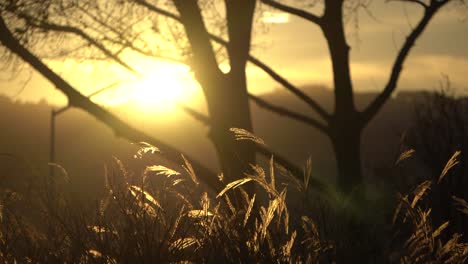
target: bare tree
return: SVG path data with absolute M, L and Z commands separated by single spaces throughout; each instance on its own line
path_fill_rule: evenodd
M 405 0 L 409 4 L 416 4 L 425 10 L 423 16 L 404 42 L 395 60 L 388 82 L 379 95 L 362 111 L 355 109 L 353 85 L 350 70 L 349 47 L 344 28 L 344 16 L 347 0 L 323 0 L 323 14 L 319 15 L 273 0 L 260 0 L 264 4 L 307 20 L 321 29 L 327 42 L 333 69 L 333 79 L 335 106 L 333 113 L 329 113 L 312 98 L 308 96 L 262 61 L 250 55 L 251 32 L 253 26 L 256 0 L 243 1 L 223 0 L 224 15 L 217 18 L 218 32 L 214 33 L 210 27 L 206 12 L 216 9 L 211 1 L 182 0 L 164 1 L 135 0 L 117 1 L 66 1 L 50 0 L 37 4 L 30 0 L 17 1 L 3 0 L 0 6 L 2 20 L 13 21 L 9 23 L 2 23 L 1 41 L 11 51 L 17 54 L 45 76 L 67 95 L 72 104 L 79 106 L 115 127 L 116 119 L 103 118 L 110 114 L 91 102 L 82 98 L 72 86 L 62 80 L 45 65 L 32 55 L 22 37 L 31 34 L 37 36 L 46 32 L 57 32 L 78 37 L 102 57 L 110 58 L 131 71 L 131 66 L 120 57 L 122 51 L 128 49 L 152 56 L 160 55 L 142 36 L 144 25 L 138 20 L 155 21 L 161 17 L 166 17 L 174 30 L 181 26 L 183 32 L 177 42 L 185 46 L 187 55 L 182 61 L 191 66 L 197 80 L 201 85 L 207 101 L 209 113 L 210 136 L 217 150 L 221 166 L 228 181 L 239 178 L 254 160 L 256 148 L 250 142 L 235 143 L 228 131 L 232 126 L 252 131 L 252 124 L 248 102 L 249 98 L 262 107 L 285 116 L 313 126 L 329 136 L 336 155 L 339 187 L 345 192 L 350 192 L 363 181 L 361 166 L 361 135 L 363 130 L 390 97 L 395 89 L 405 61 L 412 47 L 437 12 L 452 0 Z M 245 68 L 248 61 L 258 67 L 308 105 L 319 115 L 318 119 L 277 106 L 247 93 Z M 230 69 L 226 74 L 219 69 L 219 55 L 217 51 L 225 47 Z M 10 29 L 15 21 L 25 25 L 12 33 Z M 288 167 L 296 172 L 301 171 L 293 166 Z M 39 14 L 33 9 L 43 9 Z
M 211 129 L 210 136 L 215 144 L 223 171 L 227 181 L 241 177 L 254 161 L 255 151 L 251 142 L 234 142 L 234 137 L 229 133 L 229 128 L 236 127 L 251 131 L 252 127 L 246 87 L 245 65 L 249 55 L 251 30 L 255 1 L 241 3 L 226 1 L 226 18 L 229 22 L 227 30 L 229 42 L 217 37 L 217 41 L 227 48 L 231 71 L 225 74 L 219 69 L 215 50 L 210 39 L 214 37 L 207 31 L 198 2 L 174 1 L 173 10 L 179 12 L 180 16 L 161 9 L 145 1 L 118 1 L 114 3 L 90 1 L 57 1 L 53 0 L 40 3 L 28 0 L 22 1 L 4 1 L 0 3 L 1 17 L 0 24 L 1 42 L 8 50 L 17 55 L 44 76 L 66 95 L 71 106 L 79 107 L 90 113 L 114 129 L 116 133 L 133 141 L 148 141 L 161 148 L 165 156 L 176 161 L 179 151 L 130 127 L 109 112 L 95 104 L 81 94 L 71 85 L 44 63 L 33 52 L 38 44 L 65 36 L 68 44 L 76 48 L 62 50 L 65 56 L 81 56 L 85 53 L 88 59 L 111 59 L 132 72 L 132 67 L 121 58 L 124 50 L 129 49 L 149 56 L 164 57 L 164 53 L 152 47 L 140 36 L 147 27 L 140 21 L 142 9 L 146 11 L 146 20 L 157 19 L 150 14 L 162 15 L 170 18 L 184 26 L 189 49 L 187 58 L 183 61 L 191 66 L 207 97 Z M 214 189 L 220 190 L 217 177 L 199 163 L 194 162 L 196 169 Z M 281 156 L 278 161 L 298 175 L 301 171 Z M 273 154 L 263 147 L 261 153 L 268 155 Z M 245 14 L 242 19 L 234 18 L 240 12 Z M 169 57 L 173 60 L 183 60 L 180 58 Z M 36 53 L 42 52 L 37 48 Z
M 443 7 L 452 0 L 432 0 L 428 1 L 418 0 L 405 0 L 399 1 L 419 5 L 424 11 L 423 15 L 407 37 L 400 49 L 396 57 L 387 83 L 380 94 L 362 111 L 358 111 L 355 106 L 353 84 L 350 72 L 350 60 L 349 55 L 350 47 L 347 40 L 344 27 L 344 12 L 347 1 L 323 0 L 323 14 L 319 16 L 302 9 L 296 8 L 275 0 L 262 0 L 263 3 L 306 20 L 321 29 L 328 45 L 333 72 L 333 86 L 335 102 L 334 113 L 327 115 L 323 115 L 325 122 L 323 131 L 328 135 L 331 140 L 335 154 L 337 163 L 339 187 L 345 192 L 350 192 L 358 185 L 362 183 L 363 179 L 361 164 L 361 139 L 362 131 L 387 101 L 396 88 L 404 63 L 416 41 L 424 31 L 434 16 Z

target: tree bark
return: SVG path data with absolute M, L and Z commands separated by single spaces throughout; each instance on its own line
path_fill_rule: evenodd
M 340 190 L 345 194 L 349 194 L 358 186 L 363 182 L 361 158 L 361 133 L 362 129 L 352 123 L 352 121 L 344 122 L 332 129 L 331 138 L 333 149 L 335 154 L 338 174 L 337 177 L 337 184 Z
M 226 1 L 226 12 L 228 24 L 229 41 L 227 46 L 231 69 L 229 73 L 222 73 L 219 69 L 210 39 L 210 35 L 205 26 L 201 11 L 196 1 L 190 0 L 174 0 L 175 5 L 180 15 L 180 21 L 184 26 L 192 51 L 192 57 L 191 66 L 194 71 L 197 81 L 201 84 L 207 103 L 211 126 L 209 136 L 215 146 L 226 183 L 243 177 L 244 173 L 250 168 L 249 164 L 255 162 L 255 151 L 253 143 L 244 141 L 235 141 L 232 133 L 229 129 L 235 127 L 252 131 L 252 123 L 247 90 L 245 67 L 249 54 L 252 19 L 255 1 L 240 2 L 236 1 Z
M 335 115 L 344 115 L 355 111 L 354 104 L 354 97 L 350 69 L 350 61 L 349 54 L 350 48 L 346 41 L 346 39 L 343 22 L 343 1 L 331 0 L 327 0 L 323 18 L 322 29 L 327 42 L 330 54 L 332 65 L 334 87 L 335 99 Z
M 349 45 L 347 44 L 343 22 L 343 1 L 331 0 L 327 0 L 321 26 L 328 45 L 332 64 L 335 98 L 335 109 L 329 122 L 330 136 L 335 155 L 338 173 L 337 178 L 338 187 L 344 193 L 349 194 L 356 186 L 361 184 L 363 179 L 361 165 L 361 132 L 363 127 L 360 121 L 359 113 L 355 109 L 354 101 L 353 86 L 350 71 Z

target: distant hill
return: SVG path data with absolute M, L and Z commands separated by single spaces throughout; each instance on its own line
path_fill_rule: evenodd
M 114 156 L 120 158 L 133 169 L 143 169 L 142 162 L 133 158 L 136 148 L 124 139 L 116 138 L 110 129 L 85 112 L 77 109 L 71 109 L 57 117 L 57 163 L 61 164 L 76 182 L 76 188 L 93 191 L 101 186 L 104 164 L 109 164 Z M 8 98 L 0 96 L 0 169 L 1 179 L 6 179 L 11 175 L 29 175 L 31 170 L 43 174 L 48 172 L 50 106 L 44 103 L 34 104 L 13 102 Z M 255 133 L 264 139 L 269 146 L 298 165 L 303 165 L 308 157 L 312 158 L 316 175 L 323 177 L 335 174 L 333 155 L 328 139 L 317 131 L 300 123 L 273 114 L 252 104 L 252 109 Z M 422 93 L 401 93 L 395 98 L 391 99 L 365 131 L 363 151 L 365 167 L 369 172 L 392 162 L 399 150 L 399 134 L 411 123 L 413 100 Z M 184 113 L 174 120 L 149 116 L 142 113 L 131 112 L 123 108 L 109 109 L 134 126 L 183 150 L 212 168 L 217 168 L 215 155 L 212 147 L 206 136 L 208 129 Z M 299 112 L 311 113 L 310 108 L 286 91 L 278 91 L 261 96 L 268 101 Z M 329 110 L 333 108 L 332 92 L 322 87 L 309 86 L 304 87 L 304 91 L 314 97 Z M 356 94 L 357 107 L 362 107 L 376 95 L 370 93 Z

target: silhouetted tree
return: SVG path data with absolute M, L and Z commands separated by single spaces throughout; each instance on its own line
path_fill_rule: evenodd
M 225 0 L 227 34 L 229 41 L 226 46 L 230 69 L 228 73 L 223 73 L 219 68 L 215 52 L 211 43 L 209 34 L 204 22 L 198 1 L 173 0 L 174 4 L 180 15 L 180 21 L 184 27 L 187 38 L 190 44 L 192 56 L 190 65 L 204 92 L 209 112 L 211 130 L 209 135 L 215 145 L 223 172 L 227 182 L 243 177 L 243 173 L 249 169 L 249 164 L 254 164 L 255 154 L 253 147 L 250 142 L 234 143 L 229 129 L 235 127 L 252 131 L 252 124 L 247 92 L 246 65 L 250 49 L 251 31 L 256 0 L 239 1 Z
M 362 5 L 361 1 L 347 1 L 323 0 L 324 8 L 321 16 L 272 0 L 261 0 L 266 4 L 285 12 L 295 15 L 312 23 L 321 29 L 328 45 L 333 72 L 335 106 L 332 114 L 318 112 L 325 121 L 321 128 L 331 139 L 337 163 L 339 187 L 346 192 L 350 192 L 363 181 L 361 158 L 361 139 L 362 131 L 387 101 L 396 88 L 404 63 L 416 41 L 421 35 L 437 12 L 452 0 L 405 0 L 399 1 L 419 5 L 424 11 L 423 15 L 407 37 L 399 51 L 395 59 L 388 81 L 380 94 L 362 111 L 358 111 L 355 106 L 353 84 L 350 72 L 350 60 L 349 55 L 350 47 L 347 41 L 344 26 L 344 8 Z
M 28 0 L 22 1 L 5 1 L 1 4 L 2 16 L 0 27 L 2 34 L 2 42 L 9 50 L 18 55 L 49 80 L 68 97 L 70 105 L 82 108 L 113 128 L 117 134 L 128 138 L 132 141 L 144 140 L 156 144 L 171 160 L 177 160 L 178 151 L 158 140 L 151 138 L 125 124 L 112 114 L 98 106 L 82 95 L 70 84 L 53 71 L 36 56 L 32 52 L 36 43 L 64 35 L 81 44 L 76 50 L 64 49 L 66 56 L 83 56 L 75 50 L 95 51 L 87 58 L 110 59 L 131 71 L 131 66 L 120 58 L 123 50 L 128 49 L 150 56 L 161 57 L 163 52 L 148 46 L 139 34 L 140 11 L 149 11 L 144 14 L 155 21 L 159 18 L 150 15 L 155 14 L 170 18 L 184 26 L 189 56 L 181 59 L 172 57 L 168 59 L 181 61 L 190 65 L 207 98 L 211 129 L 210 136 L 215 144 L 226 181 L 230 181 L 242 176 L 244 171 L 249 168 L 248 164 L 253 163 L 255 151 L 251 142 L 235 142 L 229 128 L 236 127 L 252 131 L 251 117 L 248 103 L 245 67 L 247 59 L 254 59 L 249 56 L 250 38 L 255 1 L 240 3 L 233 1 L 226 1 L 226 13 L 228 42 L 207 32 L 198 2 L 174 1 L 173 11 L 181 14 L 175 15 L 145 1 L 118 1 L 114 3 L 90 1 L 58 1 L 54 0 L 38 3 Z M 215 50 L 211 38 L 226 48 L 230 66 L 230 73 L 224 73 L 219 69 Z M 217 178 L 199 163 L 195 162 L 196 170 L 205 175 L 205 181 L 219 189 Z M 296 174 L 300 175 L 300 170 L 287 160 L 276 154 L 277 161 Z M 263 146 L 256 146 L 260 153 L 268 156 L 273 153 Z M 244 14 L 240 19 L 235 16 L 240 13 Z M 182 43 L 181 36 L 176 36 Z M 8 22 L 13 29 L 7 27 Z
M 182 25 L 184 32 L 177 41 L 182 47 L 185 42 L 189 56 L 183 61 L 192 67 L 197 81 L 201 84 L 207 101 L 209 113 L 210 136 L 217 150 L 221 166 L 228 181 L 240 177 L 254 159 L 254 147 L 248 143 L 234 143 L 228 131 L 232 126 L 252 131 L 252 124 L 248 102 L 248 97 L 264 108 L 315 127 L 329 136 L 335 152 L 338 171 L 338 183 L 343 192 L 349 192 L 362 183 L 361 156 L 361 132 L 385 103 L 396 88 L 403 64 L 414 44 L 437 12 L 452 0 L 403 0 L 409 4 L 415 4 L 424 9 L 423 16 L 404 42 L 396 58 L 388 81 L 382 92 L 361 112 L 355 108 L 353 86 L 350 71 L 349 47 L 344 28 L 344 13 L 348 4 L 352 5 L 361 1 L 323 0 L 323 14 L 319 15 L 272 0 L 261 0 L 265 4 L 302 18 L 320 27 L 328 44 L 333 70 L 335 107 L 333 113 L 328 113 L 316 102 L 264 63 L 249 54 L 251 34 L 256 0 L 242 1 L 227 0 L 223 1 L 225 14 L 216 20 L 219 35 L 212 33 L 207 25 L 206 12 L 217 9 L 209 1 L 183 0 L 163 1 L 171 4 L 163 6 L 155 2 L 145 0 L 97 1 L 68 1 L 50 0 L 37 3 L 31 0 L 3 0 L 0 5 L 2 20 L 0 24 L 1 42 L 11 51 L 17 54 L 45 76 L 67 95 L 71 104 L 81 107 L 113 127 L 123 129 L 132 135 L 131 139 L 140 138 L 141 134 L 125 125 L 109 113 L 86 99 L 30 52 L 26 40 L 44 36 L 51 32 L 65 33 L 77 36 L 100 53 L 127 68 L 132 69 L 121 57 L 122 50 L 129 49 L 152 56 L 162 55 L 148 47 L 137 25 L 142 21 L 157 21 L 157 17 L 163 16 L 178 24 L 170 24 L 172 28 Z M 245 68 L 248 61 L 255 65 L 306 103 L 319 114 L 320 120 L 274 105 L 247 93 Z M 219 68 L 219 55 L 216 51 L 220 46 L 225 48 L 230 70 L 224 74 Z M 20 24 L 13 31 L 9 28 L 15 27 L 15 22 Z M 299 169 L 289 166 L 297 174 Z M 263 153 L 272 153 L 263 149 Z M 291 164 L 284 159 L 284 164 Z

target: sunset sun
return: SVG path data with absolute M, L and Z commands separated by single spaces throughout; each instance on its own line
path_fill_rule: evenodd
M 180 76 L 177 76 L 177 72 L 167 70 L 165 71 L 160 71 L 148 76 L 143 77 L 134 82 L 131 98 L 134 102 L 149 106 L 155 104 L 171 104 L 184 100 L 186 85 Z
M 128 88 L 124 94 L 126 101 L 138 108 L 145 110 L 163 112 L 169 114 L 176 109 L 178 104 L 186 104 L 192 101 L 197 90 L 197 84 L 190 71 L 189 67 L 179 64 L 164 62 L 145 62 L 140 64 L 139 72 L 140 76 L 129 81 L 126 85 Z

